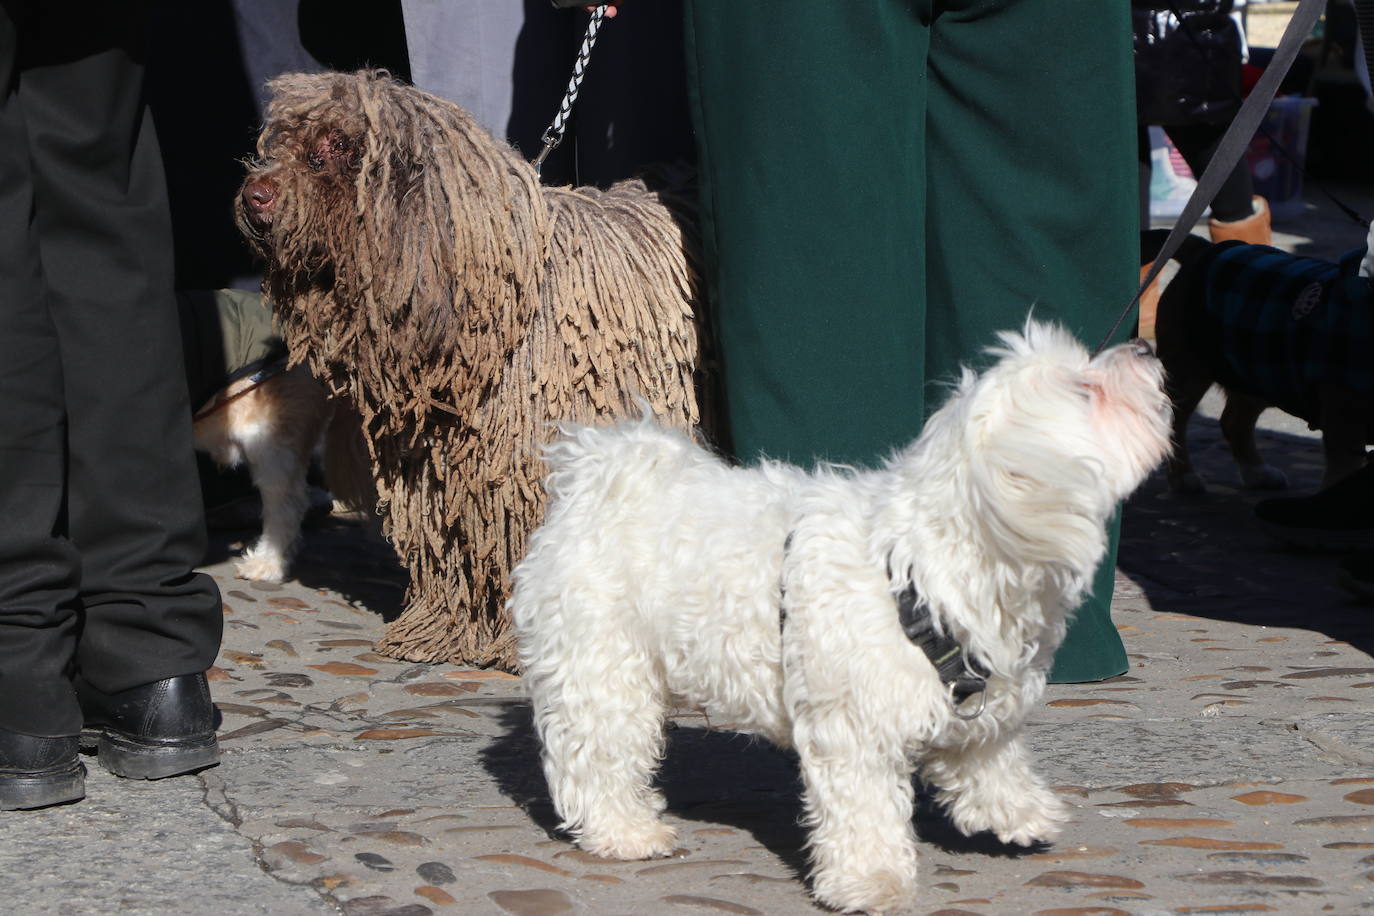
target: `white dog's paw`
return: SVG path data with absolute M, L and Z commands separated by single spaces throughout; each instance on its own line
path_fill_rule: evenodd
M 255 547 L 247 552 L 234 566 L 237 577 L 253 581 L 280 583 L 286 578 L 286 564 L 279 552 L 268 550 L 259 550 Z
M 1240 476 L 1245 487 L 1249 489 L 1262 490 L 1274 490 L 1287 488 L 1288 482 L 1286 476 L 1280 469 L 1267 464 L 1240 466 Z
M 676 829 L 658 820 L 641 827 L 618 828 L 611 832 L 585 833 L 577 839 L 578 844 L 584 851 L 601 857 L 625 860 L 637 860 L 669 856 L 674 850 L 677 838 Z
M 1027 794 L 1024 803 L 1016 808 L 1013 820 L 993 828 L 999 840 L 1004 843 L 1025 846 L 1031 846 L 1041 842 L 1049 842 L 1058 836 L 1064 823 L 1070 819 L 1068 808 L 1061 798 L 1049 789 L 1038 788 Z
M 877 914 L 909 913 L 914 905 L 917 886 L 915 873 L 903 874 L 887 869 L 857 874 L 838 873 L 831 870 L 817 873 L 814 879 L 813 892 L 818 901 L 838 911 Z
M 999 798 L 977 797 L 972 793 L 962 795 L 950 805 L 948 812 L 956 827 L 967 836 L 990 830 L 1002 843 L 1030 846 L 1055 839 L 1063 824 L 1069 820 L 1068 808 L 1059 796 L 1047 788 L 1036 785 L 1014 795 L 999 793 Z

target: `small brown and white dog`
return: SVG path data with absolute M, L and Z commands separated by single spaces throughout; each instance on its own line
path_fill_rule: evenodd
M 675 694 L 799 754 L 816 898 L 840 910 L 885 911 L 910 904 L 916 888 L 917 848 L 912 822 L 912 770 L 940 790 L 936 798 L 964 834 L 988 830 L 1005 842 L 1028 845 L 1054 837 L 1066 815 L 1064 803 L 1033 771 L 1020 735 L 1042 694 L 1049 665 L 1107 547 L 1106 521 L 1167 452 L 1169 419 L 1159 363 L 1141 340 L 1115 347 L 1094 358 L 1061 328 L 1028 321 L 1022 333 L 1003 332 L 995 363 L 979 376 L 969 371 L 916 440 L 874 471 L 824 467 L 811 472 L 772 461 L 754 469 L 731 466 L 678 431 L 643 420 L 606 428 L 564 426 L 565 436 L 548 447 L 550 508 L 515 573 L 511 608 L 553 805 L 583 850 L 629 860 L 671 854 L 676 832 L 659 818 L 666 802 L 652 781 L 664 749 L 663 719 Z
M 1321 430 L 1326 463 L 1324 489 L 1365 466 L 1365 447 L 1374 431 L 1374 298 L 1369 281 L 1358 275 L 1359 250 L 1333 262 L 1300 257 L 1272 247 L 1231 241 L 1214 244 L 1190 235 L 1175 256 L 1180 267 L 1159 298 L 1155 329 L 1158 355 L 1165 368 L 1174 415 L 1173 434 L 1175 449 L 1167 465 L 1168 484 L 1176 492 L 1201 493 L 1206 485 L 1191 464 L 1186 437 L 1188 423 L 1199 402 L 1215 382 L 1227 395 L 1219 425 L 1247 488 L 1280 489 L 1287 485 L 1285 474 L 1265 461 L 1255 440 L 1255 425 L 1262 411 L 1275 406 Z M 1142 263 L 1151 263 L 1162 246 L 1167 230 L 1142 233 Z
M 225 469 L 245 465 L 261 498 L 262 533 L 235 564 L 236 574 L 248 580 L 281 582 L 286 576 L 300 540 L 301 525 L 310 503 L 307 473 L 315 456 L 319 457 L 325 481 L 335 502 L 354 509 L 371 509 L 376 499 L 357 413 L 339 399 L 330 396 L 305 367 L 287 367 L 284 346 L 273 334 L 270 314 L 258 295 L 234 291 L 179 293 L 179 305 L 191 397 L 200 402 L 193 415 L 193 445 Z

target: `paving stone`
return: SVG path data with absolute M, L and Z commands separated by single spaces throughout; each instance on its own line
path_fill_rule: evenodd
M 555 916 L 573 911 L 574 905 L 571 899 L 565 894 L 557 890 L 539 889 L 519 891 L 495 891 L 488 895 L 502 910 L 515 916 Z
M 378 871 L 385 872 L 394 871 L 395 867 L 392 862 L 379 854 L 367 852 L 355 854 L 354 858 L 369 868 Z
M 454 883 L 457 879 L 452 869 L 448 865 L 438 862 L 425 862 L 416 867 L 416 873 L 430 885 L 445 885 Z
M 433 903 L 440 906 L 452 906 L 458 903 L 457 899 L 443 889 L 436 886 L 427 885 L 415 888 L 415 893 L 420 896 L 424 897 Z
M 1231 797 L 1236 801 L 1252 806 L 1280 804 L 1294 804 L 1310 800 L 1305 796 L 1264 790 Z
M 677 907 L 693 908 L 735 914 L 742 916 L 762 916 L 761 911 L 745 906 L 714 898 L 682 894 L 674 894 L 660 898 L 662 902 Z
M 1100 887 L 1123 888 L 1143 888 L 1145 884 L 1135 879 L 1117 875 L 1068 871 L 1050 871 L 1037 876 L 1026 882 L 1028 886 L 1043 887 Z
M 375 895 L 370 897 L 355 898 L 344 903 L 342 909 L 344 916 L 431 916 L 433 910 L 428 907 L 417 904 L 398 904 L 386 895 Z

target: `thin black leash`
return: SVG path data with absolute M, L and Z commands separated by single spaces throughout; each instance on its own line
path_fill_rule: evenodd
M 1326 0 L 1300 0 L 1269 64 L 1233 119 L 1166 240 L 1136 292 L 1093 352 L 1094 357 L 1101 352 L 1116 334 L 1126 319 L 1137 306 L 1141 297 L 1188 235 L 1248 146 L 1302 45 L 1325 8 Z

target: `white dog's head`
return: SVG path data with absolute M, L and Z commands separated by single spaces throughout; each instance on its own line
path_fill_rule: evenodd
M 1060 327 L 1028 320 L 1022 333 L 1001 332 L 999 345 L 988 350 L 998 361 L 979 375 L 967 369 L 947 402 L 933 415 L 912 454 L 914 473 L 947 481 L 948 513 L 960 516 L 979 531 L 983 543 L 1010 562 L 1065 564 L 1073 577 L 1089 575 L 1105 546 L 1105 523 L 1118 502 L 1137 487 L 1169 451 L 1170 406 L 1163 389 L 1163 370 L 1147 344 L 1139 340 L 1120 345 L 1091 358 L 1081 343 Z

